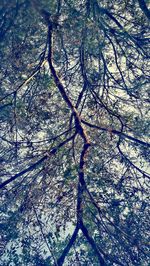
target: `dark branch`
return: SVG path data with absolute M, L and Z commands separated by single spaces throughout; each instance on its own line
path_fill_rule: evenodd
M 148 9 L 144 0 L 138 0 L 139 4 L 140 7 L 143 12 L 150 21 L 150 10 Z
M 150 143 L 146 142 L 143 141 L 128 135 L 122 132 L 115 130 L 112 129 L 111 132 L 116 135 L 121 136 L 127 139 L 129 139 L 137 143 L 145 146 L 150 147 Z M 95 129 L 101 130 L 106 132 L 110 130 L 107 128 L 105 128 L 95 125 L 92 124 L 83 120 L 81 120 L 82 123 L 92 128 L 97 128 Z
M 104 256 L 104 252 L 102 250 L 100 251 L 97 247 L 95 242 L 89 234 L 87 229 L 81 221 L 80 225 L 80 229 L 82 230 L 84 236 L 85 236 L 89 243 L 92 247 L 94 251 L 97 256 L 101 266 L 105 266 L 107 265 L 104 259 L 101 254 L 102 252 Z
M 13 176 L 7 180 L 0 184 L 0 189 L 4 187 L 10 183 L 15 180 L 19 177 L 22 176 L 27 173 L 34 170 L 35 169 L 43 162 L 47 159 L 52 155 L 56 153 L 58 149 L 59 148 L 66 144 L 66 143 L 70 141 L 74 138 L 75 134 L 74 135 L 62 142 L 57 146 L 54 148 L 44 156 L 38 161 L 22 171 L 17 174 Z
M 65 258 L 69 252 L 69 251 L 73 245 L 77 237 L 77 235 L 79 230 L 78 223 L 77 225 L 68 244 L 65 249 L 64 249 L 62 254 L 58 260 L 57 261 L 57 265 L 59 266 L 63 265 Z

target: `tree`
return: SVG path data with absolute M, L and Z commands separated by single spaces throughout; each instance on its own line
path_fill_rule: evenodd
M 148 265 L 148 182 L 149 178 L 148 169 L 149 149 L 150 145 L 148 141 L 149 127 L 149 92 L 148 88 L 149 80 L 148 64 L 149 56 L 148 44 L 149 14 L 148 4 L 144 1 L 101 1 L 97 0 L 71 1 L 66 0 L 44 1 L 29 1 L 13 0 L 9 3 L 3 0 L 0 11 L 1 15 L 0 38 L 1 53 L 0 124 L 1 128 L 0 139 L 1 207 L 0 206 L 2 236 L 0 240 L 1 260 L 3 265 L 137 265 Z

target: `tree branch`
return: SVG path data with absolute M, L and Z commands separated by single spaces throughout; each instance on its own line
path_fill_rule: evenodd
M 150 147 L 150 143 L 146 142 L 143 141 L 133 137 L 122 132 L 115 130 L 112 129 L 111 132 L 116 135 L 121 136 L 122 136 L 127 139 L 131 140 L 138 143 L 139 144 L 149 147 Z M 104 128 L 96 125 L 90 124 L 92 123 L 86 122 L 86 121 L 82 119 L 81 122 L 86 125 L 92 128 L 97 128 L 95 129 L 101 130 L 107 132 L 109 132 L 109 129 L 108 128 Z
M 146 4 L 144 0 L 138 0 L 139 5 L 141 9 L 147 18 L 150 20 L 150 11 L 146 5 Z
M 70 240 L 68 244 L 65 249 L 64 249 L 62 254 L 58 260 L 57 261 L 57 265 L 59 266 L 63 265 L 65 258 L 69 252 L 75 241 L 76 240 L 79 229 L 78 224 L 77 224 Z
M 95 241 L 90 236 L 86 227 L 84 225 L 82 221 L 80 224 L 80 229 L 82 230 L 83 234 L 86 238 L 92 247 L 94 251 L 97 256 L 101 266 L 105 266 L 107 265 L 104 259 L 101 254 L 102 252 L 104 256 L 104 252 L 102 250 L 100 251 L 97 247 Z
M 25 169 L 17 174 L 13 176 L 7 180 L 0 184 L 0 189 L 1 189 L 10 183 L 15 180 L 19 177 L 22 176 L 27 173 L 34 170 L 35 169 L 43 162 L 47 159 L 52 155 L 56 153 L 58 149 L 59 148 L 66 144 L 66 143 L 70 141 L 74 138 L 75 134 L 74 135 L 62 142 L 57 146 L 50 151 L 44 156 L 39 160 L 35 163 Z

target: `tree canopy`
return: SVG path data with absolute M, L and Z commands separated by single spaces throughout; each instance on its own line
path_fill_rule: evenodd
M 150 151 L 149 132 L 150 127 L 149 112 L 150 95 L 149 86 L 149 45 L 150 41 L 149 32 L 150 11 L 146 0 L 115 0 L 52 0 L 13 0 L 9 1 L 0 0 L 0 54 L 1 58 L 0 71 L 0 192 L 1 199 L 0 208 L 0 227 L 1 231 L 0 244 L 1 265 L 30 266 L 90 265 L 113 266 L 148 266 L 149 254 L 149 248 L 148 183 L 150 176 L 148 169 Z

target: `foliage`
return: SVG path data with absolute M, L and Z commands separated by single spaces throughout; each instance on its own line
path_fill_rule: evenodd
M 148 266 L 149 243 L 148 234 L 148 181 L 150 177 L 148 173 L 149 151 L 150 144 L 148 140 L 149 134 L 149 63 L 149 23 L 150 15 L 147 2 L 143 0 L 118 1 L 80 0 L 57 0 L 53 1 L 21 0 L 3 1 L 0 5 L 0 52 L 1 58 L 0 73 L 0 175 L 1 215 L 0 226 L 2 234 L 0 242 L 1 265 L 44 265 L 97 265 Z

